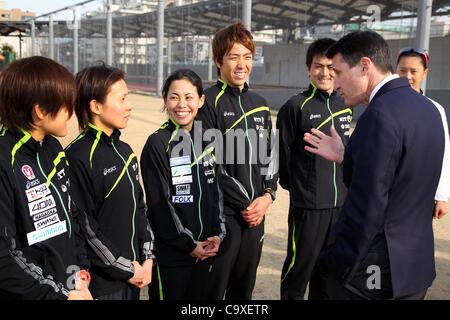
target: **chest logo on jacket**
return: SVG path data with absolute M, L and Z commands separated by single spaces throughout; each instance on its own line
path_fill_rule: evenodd
M 47 195 L 51 193 L 46 184 L 41 184 L 37 186 L 29 189 L 25 191 L 28 201 L 28 202 L 32 202 Z
M 64 168 L 62 169 L 57 173 L 58 179 L 59 180 L 63 179 L 65 176 L 65 170 Z
M 50 209 L 56 207 L 56 204 L 53 195 L 50 195 L 42 199 L 32 202 L 28 204 L 29 208 L 30 216 L 34 216 L 34 215 Z
M 116 166 L 114 166 L 110 168 L 105 168 L 103 172 L 104 176 L 105 176 L 117 170 Z
M 183 165 L 190 164 L 191 160 L 190 161 L 190 156 L 184 156 L 180 157 L 176 157 L 170 158 L 170 167 L 173 167 Z
M 177 177 L 181 176 L 190 175 L 192 174 L 191 166 L 189 165 L 181 165 L 183 166 L 172 167 L 171 169 L 172 177 Z
M 21 169 L 22 172 L 28 180 L 32 180 L 36 179 L 36 178 L 32 169 L 29 165 L 23 165 Z
M 185 196 L 172 196 L 172 202 L 175 203 L 181 203 L 179 204 L 186 203 L 193 203 L 193 195 L 187 195 Z
M 189 184 L 186 184 L 182 185 L 176 185 L 176 194 L 177 196 L 182 195 L 190 195 L 190 186 Z

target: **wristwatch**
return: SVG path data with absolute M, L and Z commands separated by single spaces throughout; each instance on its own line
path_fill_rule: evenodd
M 275 201 L 276 197 L 276 193 L 275 190 L 274 190 L 270 188 L 266 188 L 264 191 L 264 194 L 268 193 L 269 194 L 270 194 L 272 201 Z

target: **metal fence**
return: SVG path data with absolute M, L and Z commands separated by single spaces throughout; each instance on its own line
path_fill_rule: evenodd
M 156 11 L 158 1 L 107 1 L 93 0 L 32 20 L 35 25 L 34 37 L 26 37 L 23 56 L 41 55 L 53 58 L 74 72 L 100 61 L 108 62 L 126 72 L 130 87 L 135 90 L 156 93 L 158 85 L 157 14 L 147 14 Z M 268 86 L 303 87 L 308 80 L 304 65 L 307 46 L 314 39 L 322 37 L 331 37 L 336 39 L 353 30 L 370 28 L 379 32 L 392 44 L 394 52 L 398 46 L 413 45 L 417 22 L 417 18 L 411 18 L 414 13 L 416 0 L 401 1 L 397 19 L 389 22 L 369 18 L 352 23 L 328 25 L 324 24 L 308 25 L 306 17 L 313 8 L 314 1 L 295 1 L 290 1 L 301 5 L 293 18 L 298 20 L 298 26 L 289 30 L 266 30 L 254 33 L 257 49 L 251 81 L 254 85 Z M 165 28 L 166 32 L 163 43 L 163 76 L 180 67 L 187 67 L 193 69 L 205 80 L 212 81 L 217 75 L 211 59 L 211 36 L 217 28 L 243 18 L 244 8 L 242 1 L 234 0 L 222 0 L 217 19 L 220 23 L 213 26 L 204 25 L 211 30 L 210 34 L 196 34 L 197 7 L 188 4 L 206 1 L 165 1 L 166 9 L 182 4 L 182 13 L 178 26 L 183 26 L 178 30 L 166 20 Z M 440 17 L 432 22 L 431 36 L 447 39 L 450 35 L 450 20 L 439 22 Z M 450 89 L 450 69 L 445 79 L 440 79 L 439 82 L 429 81 L 441 89 Z M 108 35 L 108 12 L 111 18 L 110 22 L 111 38 Z M 450 52 L 450 42 L 447 47 L 438 49 Z M 369 0 L 364 6 L 372 6 Z M 431 63 L 433 69 L 433 50 Z M 107 45 L 110 38 L 111 46 Z

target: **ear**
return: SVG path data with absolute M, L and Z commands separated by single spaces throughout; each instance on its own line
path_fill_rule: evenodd
M 36 104 L 33 109 L 37 121 L 44 120 L 46 115 L 46 114 L 43 109 L 42 109 L 40 105 Z
M 199 102 L 199 107 L 198 107 L 199 109 L 202 108 L 203 104 L 204 105 L 205 100 L 205 96 L 204 94 L 200 97 Z
M 429 68 L 426 68 L 424 71 L 424 77 L 427 77 Z
M 216 60 L 214 60 L 214 63 L 216 67 L 217 68 L 221 69 L 221 68 L 223 64 L 224 63 L 220 63 Z
M 102 104 L 95 100 L 91 100 L 89 104 L 90 112 L 94 115 L 100 115 L 102 112 Z
M 368 71 L 372 64 L 372 62 L 370 58 L 366 57 L 362 57 L 360 61 L 361 68 L 363 75 L 367 74 Z

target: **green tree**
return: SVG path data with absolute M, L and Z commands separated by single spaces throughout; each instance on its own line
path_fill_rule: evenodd
M 4 56 L 6 64 L 11 62 L 14 61 L 17 55 L 12 46 L 6 43 L 3 43 L 0 48 L 1 54 Z

